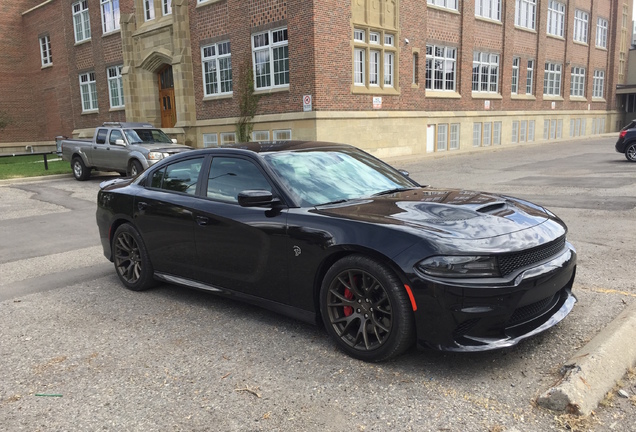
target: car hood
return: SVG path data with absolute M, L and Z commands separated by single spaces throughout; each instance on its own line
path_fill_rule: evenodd
M 164 153 L 168 153 L 172 154 L 192 150 L 192 147 L 177 144 L 159 143 L 146 143 L 144 144 L 135 144 L 132 146 L 140 147 L 149 151 L 158 151 Z
M 340 204 L 316 207 L 316 211 L 325 215 L 384 225 L 389 225 L 406 230 L 426 231 L 430 234 L 440 237 L 449 237 L 457 239 L 476 240 L 503 236 L 540 225 L 550 218 L 562 225 L 558 218 L 543 208 L 529 202 L 506 196 L 479 192 L 449 189 L 421 188 L 407 191 L 363 199 L 348 201 Z

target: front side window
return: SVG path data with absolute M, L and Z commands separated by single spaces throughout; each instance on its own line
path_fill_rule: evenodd
M 519 74 L 519 68 L 520 58 L 518 57 L 514 57 L 513 59 L 512 70 L 511 91 L 512 94 L 517 94 L 518 92 Z
M 528 60 L 527 67 L 526 91 L 526 94 L 530 95 L 533 93 L 533 89 L 534 81 L 533 83 L 534 73 L 534 60 Z
M 288 33 L 287 28 L 282 28 L 252 35 L 252 43 L 254 74 L 255 90 L 263 89 L 289 87 L 289 66 Z
M 475 15 L 481 17 L 499 21 L 501 20 L 501 0 L 475 0 Z
M 426 45 L 426 68 L 425 87 L 427 90 L 444 91 L 455 91 L 456 87 L 456 60 L 457 48 L 432 45 Z
M 95 76 L 94 72 L 79 74 L 80 89 L 82 105 L 82 112 L 90 111 L 94 111 L 98 109 L 97 100 L 97 94 Z
M 570 96 L 584 97 L 585 79 L 585 68 L 579 67 L 571 67 L 571 89 Z
M 564 36 L 565 6 L 565 4 L 554 0 L 550 0 L 548 4 L 547 29 L 547 34 L 562 37 Z
M 427 0 L 427 3 L 433 5 L 437 6 L 454 10 L 457 10 L 458 6 L 458 0 Z
M 272 192 L 272 187 L 265 177 L 255 164 L 248 160 L 230 157 L 214 157 L 211 163 L 207 185 L 207 198 L 230 203 L 238 203 L 238 194 L 246 190 L 264 190 Z
M 353 78 L 354 86 L 370 88 L 372 87 L 385 88 L 389 88 L 394 87 L 396 60 L 395 35 L 390 33 L 386 33 L 369 29 L 354 29 L 353 39 L 354 43 L 354 59 Z
M 607 48 L 608 21 L 602 18 L 598 18 L 597 22 L 596 43 L 596 47 L 601 48 Z
M 544 95 L 555 96 L 560 96 L 561 82 L 561 74 L 562 66 L 563 65 L 549 62 L 545 62 L 544 89 Z
M 575 10 L 574 25 L 573 37 L 574 41 L 583 43 L 587 43 L 588 39 L 588 13 L 580 10 Z
M 111 108 L 119 108 L 124 106 L 123 84 L 122 75 L 122 66 L 115 66 L 107 69 L 108 80 L 109 94 L 110 104 Z
M 478 52 L 474 52 L 473 64 L 472 87 L 472 92 L 487 92 L 498 93 L 499 62 L 499 55 L 497 54 Z
M 516 0 L 515 9 L 515 25 L 521 27 L 527 28 L 533 30 L 536 28 L 536 0 Z
M 50 66 L 52 63 L 51 45 L 50 41 L 50 37 L 47 35 L 39 38 L 39 42 L 41 55 L 41 64 L 44 68 L 44 66 Z
M 593 98 L 604 98 L 604 70 L 595 70 L 593 80 Z
M 88 0 L 82 0 L 72 4 L 73 20 L 74 26 L 75 42 L 78 43 L 90 39 L 91 35 L 89 14 L 88 7 Z
M 150 187 L 175 192 L 185 193 L 195 195 L 196 189 L 204 158 L 196 158 L 174 163 L 153 173 L 150 180 Z
M 102 25 L 103 29 L 103 33 L 108 33 L 120 29 L 120 15 L 119 0 L 101 0 Z
M 232 83 L 232 73 L 231 52 L 230 41 L 220 42 L 202 48 L 202 60 L 203 76 L 204 96 L 209 96 L 225 94 L 231 94 L 233 90 Z

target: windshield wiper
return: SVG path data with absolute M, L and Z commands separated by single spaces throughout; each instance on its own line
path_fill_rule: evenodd
M 315 206 L 321 206 L 337 204 L 342 203 L 349 201 L 348 199 L 339 199 L 341 200 L 337 200 L 325 203 L 318 204 Z
M 396 188 L 392 189 L 376 193 L 371 196 L 377 196 L 393 194 L 394 193 L 406 191 L 416 189 L 414 188 Z

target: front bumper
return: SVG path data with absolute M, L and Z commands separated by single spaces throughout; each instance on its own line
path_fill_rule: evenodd
M 577 300 L 571 292 L 576 270 L 576 253 L 572 245 L 566 242 L 565 247 L 558 255 L 543 263 L 522 269 L 506 278 L 498 279 L 442 280 L 419 277 L 412 281 L 412 289 L 417 307 L 415 315 L 417 329 L 418 345 L 448 351 L 483 351 L 512 346 L 524 339 L 542 332 L 555 325 L 566 317 Z

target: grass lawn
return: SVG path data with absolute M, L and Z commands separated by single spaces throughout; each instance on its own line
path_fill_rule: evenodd
M 70 163 L 66 161 L 62 161 L 58 156 L 53 154 L 47 155 L 48 165 L 48 170 L 45 170 L 43 157 L 42 155 L 5 157 L 0 158 L 0 179 L 41 176 L 47 175 L 72 173 Z

